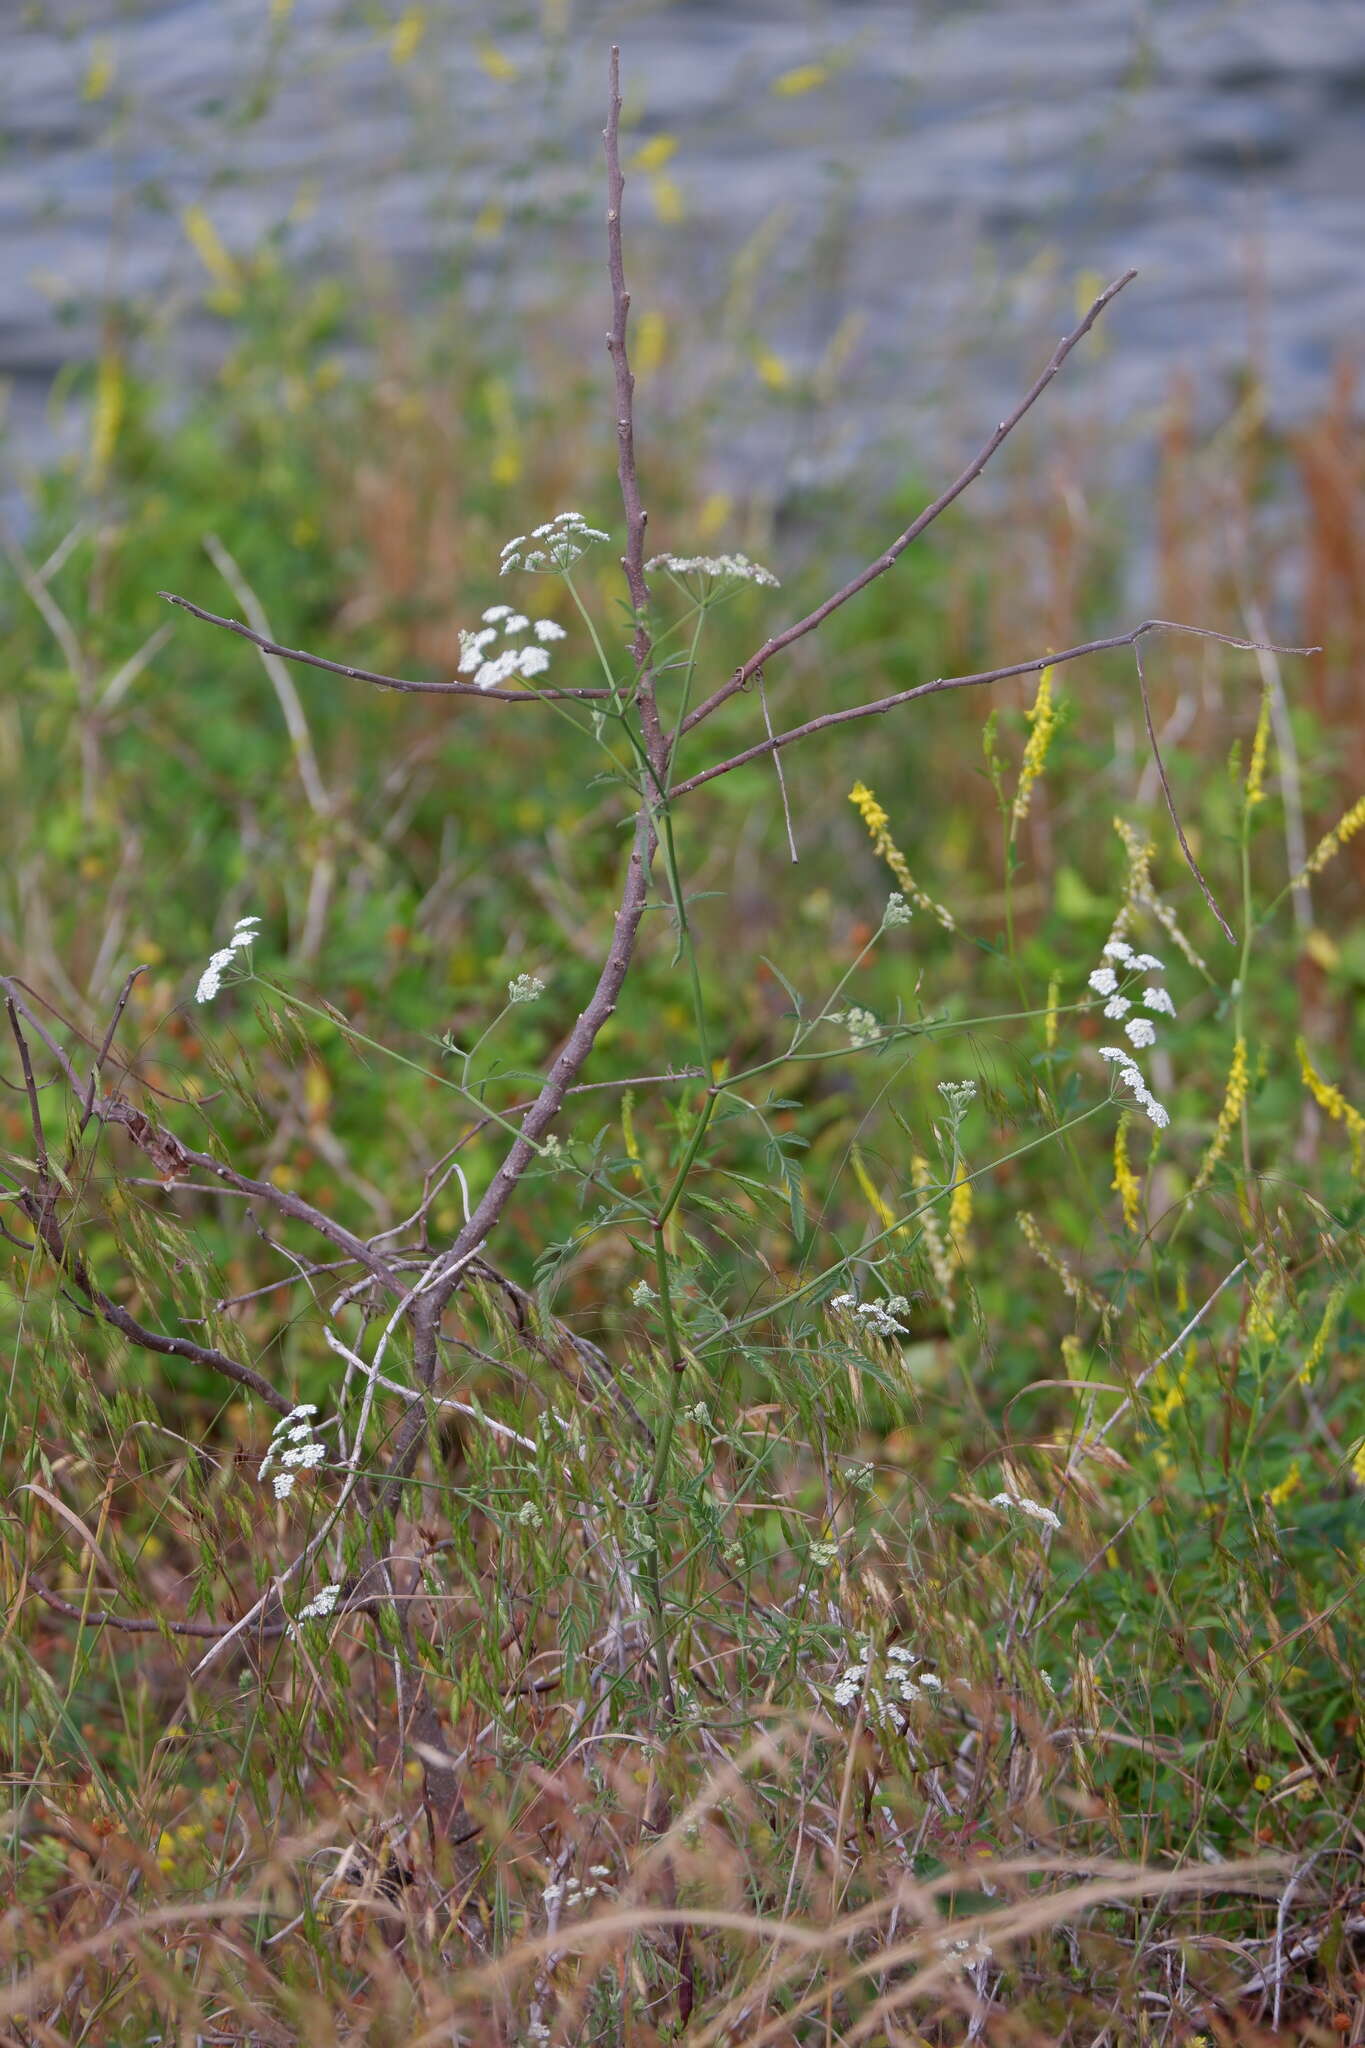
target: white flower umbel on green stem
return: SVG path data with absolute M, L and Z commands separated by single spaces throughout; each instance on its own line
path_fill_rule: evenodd
M 609 540 L 610 536 L 604 531 L 590 527 L 581 513 L 571 511 L 557 514 L 553 519 L 535 528 L 531 535 L 516 536 L 501 549 L 501 575 L 519 568 L 532 573 L 561 573 L 571 567 L 592 544 Z
M 742 553 L 729 553 L 718 556 L 682 556 L 664 552 L 652 558 L 644 565 L 648 571 L 664 570 L 680 578 L 698 576 L 714 581 L 745 581 L 768 587 L 780 587 L 778 578 L 765 568 L 755 563 Z
M 532 973 L 521 973 L 508 982 L 508 1003 L 514 1005 L 524 1004 L 537 1000 L 544 992 L 546 984 L 540 976 Z
M 276 1500 L 283 1501 L 291 1494 L 301 1473 L 317 1469 L 326 1458 L 326 1447 L 316 1436 L 312 1418 L 317 1412 L 315 1404 L 300 1404 L 275 1425 L 269 1446 L 258 1471 L 258 1482 L 263 1484 L 270 1476 Z
M 218 993 L 221 987 L 224 973 L 238 955 L 248 950 L 254 942 L 257 927 L 261 922 L 260 916 L 249 916 L 239 919 L 226 946 L 212 955 L 200 978 L 196 991 L 196 1000 L 200 1005 L 211 1001 Z

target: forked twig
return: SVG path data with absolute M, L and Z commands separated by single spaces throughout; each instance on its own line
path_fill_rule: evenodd
M 966 490 L 1052 382 L 1071 353 L 1118 294 L 1138 275 L 1132 268 L 1111 283 L 1096 299 L 1078 326 L 1060 341 L 1050 360 L 1013 412 L 997 427 L 961 474 L 909 524 L 882 554 L 806 616 L 767 641 L 751 658 L 684 719 L 681 730 L 685 733 L 701 723 L 748 682 L 773 656 L 814 630 L 865 587 L 892 567 L 904 551 Z
M 959 689 L 980 687 L 1074 661 L 1092 655 L 1135 646 L 1140 638 L 1153 631 L 1169 631 L 1211 639 L 1242 651 L 1256 651 L 1259 644 L 1206 628 L 1163 619 L 1148 619 L 1126 633 L 1101 638 L 986 671 L 934 679 L 869 703 L 828 712 L 753 745 L 673 785 L 672 795 L 682 796 L 748 762 L 834 726 L 885 713 L 918 699 Z M 1274 647 L 1273 652 L 1298 655 L 1316 652 L 1316 648 Z

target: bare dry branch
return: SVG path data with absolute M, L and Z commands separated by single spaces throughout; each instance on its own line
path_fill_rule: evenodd
M 482 689 L 473 684 L 406 679 L 328 660 L 303 650 L 288 648 L 263 636 L 241 622 L 216 614 L 164 589 L 157 593 L 162 599 L 206 622 L 238 635 L 268 655 L 295 662 L 399 692 L 453 696 L 527 704 L 546 700 L 569 699 L 585 701 L 606 699 L 611 693 L 604 688 L 527 690 Z
M 825 713 L 785 732 L 759 742 L 673 785 L 672 796 L 680 797 L 746 763 L 834 726 L 886 713 L 918 699 L 959 689 L 980 687 L 1074 661 L 1092 655 L 1135 646 L 1141 637 L 1154 631 L 1167 631 L 1207 638 L 1242 651 L 1256 651 L 1258 644 L 1209 629 L 1162 619 L 1148 619 L 1126 633 L 1101 638 L 986 671 L 933 680 L 868 703 Z M 1316 652 L 1314 648 L 1275 647 L 1276 653 L 1301 655 Z
M 1070 354 L 1109 305 L 1138 274 L 1131 269 L 1111 283 L 1094 302 L 1082 321 L 1071 333 L 1063 337 L 1043 371 L 1008 418 L 1001 422 L 965 469 L 931 504 L 924 508 L 887 550 L 806 616 L 767 641 L 742 667 L 685 718 L 681 729 L 685 733 L 705 721 L 778 653 L 815 629 L 865 587 L 892 567 L 902 554 L 968 488 L 1057 375 Z

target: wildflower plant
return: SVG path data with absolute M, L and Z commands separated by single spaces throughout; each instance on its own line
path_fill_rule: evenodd
M 315 1002 L 289 976 L 252 978 L 255 1068 L 198 1014 L 248 960 L 261 917 L 239 919 L 175 1026 L 189 1087 L 128 1049 L 138 974 L 80 1055 L 15 976 L 3 979 L 22 1125 L 3 1188 L 7 1248 L 51 1276 L 55 1327 L 228 1395 L 225 1427 L 256 1447 L 214 1463 L 132 1372 L 108 1413 L 110 1493 L 147 1449 L 174 1460 L 198 1570 L 96 1587 L 97 1533 L 56 1583 L 32 1573 L 52 1625 L 190 1649 L 181 1692 L 222 1716 L 246 1665 L 281 1737 L 247 1736 L 232 1797 L 254 1797 L 270 1852 L 242 1982 L 270 1971 L 312 1987 L 290 1944 L 325 1918 L 329 1894 L 280 1826 L 281 1793 L 345 1786 L 332 1818 L 389 1830 L 361 1902 L 381 1932 L 344 1955 L 347 1976 L 398 1996 L 419 1956 L 433 1977 L 389 2029 L 642 2041 L 705 1997 L 714 2038 L 870 2028 L 862 1960 L 884 1943 L 880 1997 L 910 2009 L 951 1979 L 934 2038 L 1032 1942 L 1008 1990 L 1039 2039 L 1066 2023 L 1034 1998 L 1040 1900 L 1080 1943 L 1100 1892 L 1067 1901 L 1065 1858 L 1123 1904 L 1162 1886 L 1219 1884 L 1217 1955 L 1238 1952 L 1235 1803 L 1217 1793 L 1191 1855 L 1167 1759 L 1279 1741 L 1296 1763 L 1359 1709 L 1346 1668 L 1312 1743 L 1291 1727 L 1293 1648 L 1288 1518 L 1324 1508 L 1312 1451 L 1259 1445 L 1301 1401 L 1338 1490 L 1365 1483 L 1359 1433 L 1315 1409 L 1354 1310 L 1345 1223 L 1314 1218 L 1314 1252 L 1292 1272 L 1263 1211 L 1202 1293 L 1148 1250 L 1161 1200 L 1192 1211 L 1250 1148 L 1249 937 L 1236 990 L 1221 985 L 1155 886 L 1153 844 L 1125 826 L 1122 907 L 1065 960 L 1022 938 L 1014 878 L 1058 767 L 1062 673 L 1095 654 L 1138 649 L 1153 626 L 804 711 L 787 655 L 882 581 L 993 458 L 1129 278 L 1103 290 L 971 462 L 852 577 L 783 623 L 776 575 L 741 552 L 645 554 L 646 504 L 635 452 L 619 81 L 613 58 L 607 141 L 610 341 L 620 517 L 561 511 L 488 555 L 486 581 L 538 575 L 544 605 L 470 602 L 455 673 L 436 683 L 346 667 L 215 615 L 272 661 L 324 668 L 335 685 L 441 696 L 490 751 L 485 721 L 545 721 L 612 836 L 577 870 L 556 817 L 554 856 L 534 868 L 547 921 L 490 912 L 488 965 L 451 924 L 452 961 L 383 906 L 376 948 L 415 956 L 428 1008 L 407 1047 L 341 977 Z M 993 751 L 1006 857 L 1003 948 L 927 891 L 903 849 L 891 760 L 849 787 L 842 831 L 858 858 L 827 954 L 763 970 L 764 1013 L 727 1003 L 747 956 L 740 919 L 715 927 L 708 790 L 731 776 L 749 814 L 768 798 L 796 841 L 783 761 L 941 695 L 1038 675 L 1014 789 Z M 1232 1555 L 1259 1595 L 1233 1612 L 1223 1717 L 1166 1745 L 1133 1741 L 1157 1717 L 1130 1644 L 1159 1606 L 1129 1612 L 1148 1583 L 1206 1613 L 1216 1560 Z M 1192 1011 L 1133 935 L 1160 929 L 1231 1037 L 1221 1110 L 1183 1060 Z M 736 1897 L 818 1925 L 835 1961 L 813 1995 L 806 1938 L 725 1980 L 718 1926 L 739 1955 L 752 1927 Z M 376 1165 L 336 1095 L 344 1067 L 393 1079 L 392 1156 Z M 1265 694 L 1240 799 L 1244 848 L 1272 810 L 1274 730 Z M 306 923 L 345 860 L 324 789 L 309 813 L 323 851 L 299 900 Z M 1312 1105 L 1360 1146 L 1361 1118 L 1303 1045 L 1299 1072 Z M 963 1000 L 976 956 L 1015 980 L 1005 1012 Z M 148 1860 L 169 1877 L 191 1850 L 169 1819 Z M 243 1830 L 226 1818 L 211 1898 L 220 1905 Z M 1159 1173 L 1133 1163 L 1139 1115 L 1162 1138 Z M 742 660 L 712 653 L 727 620 L 753 633 Z M 784 1805 L 799 1815 L 785 1867 L 769 1842 Z M 1263 1673 L 1273 1711 L 1233 1724 Z M 625 586 L 615 614 L 598 603 L 615 554 Z M 1195 1512 L 1183 1472 L 1214 1474 Z M 1040 1222 L 1020 1184 L 1057 1194 Z

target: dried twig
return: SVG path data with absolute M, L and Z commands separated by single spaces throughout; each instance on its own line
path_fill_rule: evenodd
M 601 700 L 611 695 L 605 688 L 526 690 L 482 689 L 473 684 L 406 679 L 328 660 L 303 650 L 287 648 L 236 620 L 218 615 L 164 589 L 157 593 L 161 598 L 200 619 L 242 637 L 264 653 L 399 692 L 456 696 L 524 704 L 556 699 Z
M 1097 639 L 986 671 L 935 679 L 863 705 L 828 712 L 751 746 L 673 785 L 672 796 L 679 797 L 745 764 L 829 728 L 868 717 L 882 715 L 909 702 L 958 689 L 975 688 L 1054 667 L 1092 655 L 1135 646 L 1141 637 L 1156 631 L 1176 632 L 1214 640 L 1242 651 L 1254 651 L 1256 644 L 1210 629 L 1162 619 L 1149 619 L 1127 632 Z M 1300 655 L 1318 651 L 1312 648 L 1276 647 L 1274 652 Z
M 1138 275 L 1131 269 L 1111 283 L 1094 302 L 1080 324 L 1060 341 L 1047 365 L 1009 417 L 1000 423 L 966 468 L 875 560 L 805 617 L 768 640 L 748 661 L 683 720 L 683 733 L 704 722 L 778 653 L 815 629 L 865 587 L 892 567 L 904 551 L 966 490 L 1051 383 L 1067 359 L 1114 298 Z

